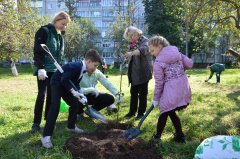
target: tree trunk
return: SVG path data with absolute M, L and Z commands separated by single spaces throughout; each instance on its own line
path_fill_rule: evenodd
M 17 76 L 18 74 L 18 72 L 16 68 L 15 64 L 12 59 L 13 52 L 10 52 L 8 56 L 7 58 L 6 56 L 6 60 L 11 64 L 11 68 L 13 76 Z

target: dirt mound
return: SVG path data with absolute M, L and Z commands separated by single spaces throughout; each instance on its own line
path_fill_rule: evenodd
M 125 138 L 118 138 L 119 135 L 124 132 L 133 126 L 126 124 L 118 124 L 118 128 L 116 128 L 116 124 L 112 123 L 107 124 L 103 124 L 99 125 L 97 130 L 92 133 L 85 133 L 74 136 L 67 141 L 64 147 L 65 150 L 69 150 L 72 154 L 73 158 L 94 159 L 157 159 L 162 157 L 156 152 L 158 148 L 155 144 L 149 144 L 142 140 L 138 139 L 134 139 L 129 142 L 127 142 Z

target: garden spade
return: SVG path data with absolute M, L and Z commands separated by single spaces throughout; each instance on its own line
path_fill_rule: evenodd
M 88 103 L 87 102 L 83 104 L 85 105 L 83 106 L 87 106 L 86 107 L 85 113 L 90 116 L 96 119 L 105 123 L 107 123 L 107 121 L 105 117 L 99 112 L 93 108 L 88 106 Z M 54 58 L 51 53 L 47 46 L 44 44 L 40 44 L 43 49 L 44 49 L 45 53 L 51 60 L 57 68 L 58 69 L 60 73 L 64 73 L 63 69 L 61 67 Z M 69 82 L 75 91 L 79 91 L 78 90 L 74 84 L 73 84 L 71 80 L 69 80 Z
M 151 106 L 146 113 L 142 118 L 139 123 L 137 128 L 136 129 L 132 128 L 131 128 L 125 132 L 120 135 L 119 137 L 127 137 L 127 141 L 129 142 L 131 140 L 135 138 L 143 132 L 140 130 L 140 128 L 141 126 L 146 117 L 147 117 L 154 107 L 154 105 L 151 105 Z

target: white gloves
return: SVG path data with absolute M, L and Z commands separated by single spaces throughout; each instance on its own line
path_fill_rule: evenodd
M 122 97 L 118 94 L 116 96 L 117 102 L 119 105 L 122 101 Z
M 216 75 L 219 77 L 219 74 Z
M 93 88 L 93 90 L 92 94 L 96 96 L 94 97 L 98 97 L 99 93 L 97 90 L 98 89 Z
M 155 109 L 159 104 L 159 102 L 157 101 L 152 100 L 152 106 L 153 104 Z
M 39 80 L 44 80 L 49 77 L 47 75 L 45 69 L 39 69 L 38 72 L 38 76 Z
M 88 102 L 86 97 L 85 97 L 82 93 L 80 98 L 78 98 L 79 102 L 80 102 L 84 105 Z M 82 98 L 81 99 L 81 97 L 82 97 Z
M 82 94 L 72 89 L 70 90 L 74 97 L 76 97 L 79 101 L 80 102 L 84 105 L 86 102 L 87 104 L 87 98 Z

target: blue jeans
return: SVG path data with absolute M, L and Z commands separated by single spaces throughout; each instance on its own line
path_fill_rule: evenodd
M 219 72 L 219 76 L 218 77 L 216 73 L 217 83 L 220 83 L 220 76 L 221 72 Z

